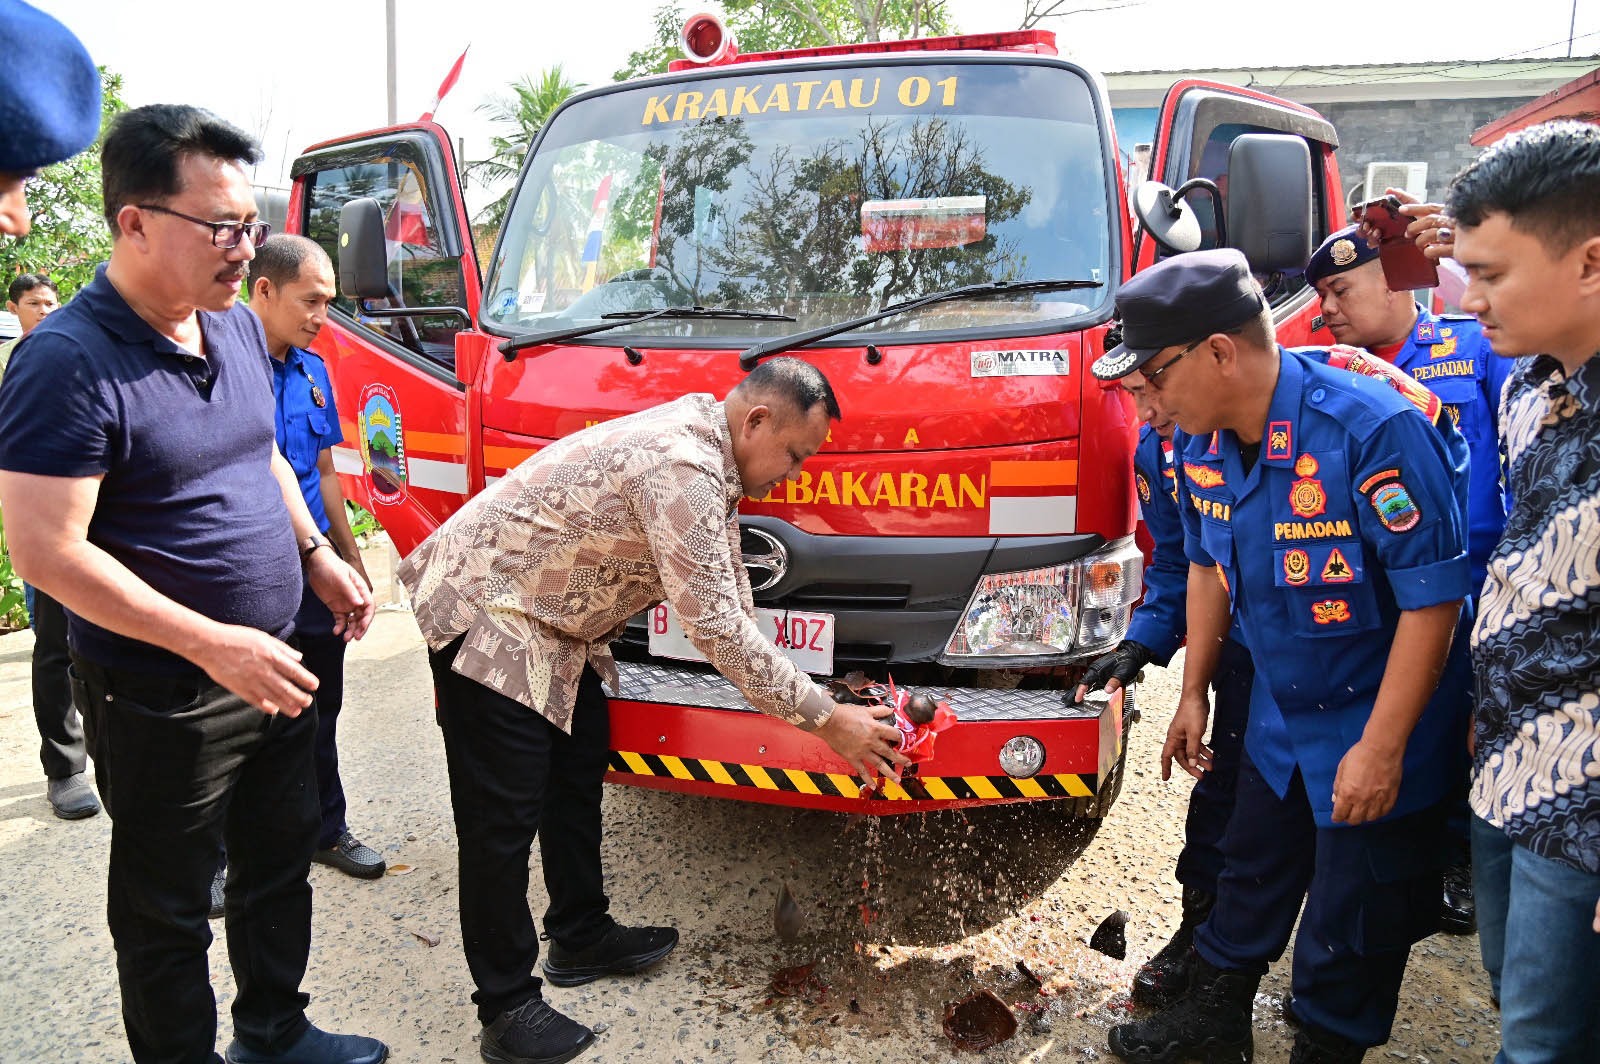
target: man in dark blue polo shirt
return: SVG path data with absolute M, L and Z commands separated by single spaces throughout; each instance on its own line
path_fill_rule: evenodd
M 274 441 L 269 362 L 257 319 L 235 304 L 255 242 L 265 236 L 241 162 L 260 157 L 250 137 L 198 108 L 161 105 L 128 111 L 113 125 L 103 148 L 104 207 L 114 238 L 111 260 L 85 289 L 19 347 L 0 386 L 0 494 L 15 565 L 22 576 L 67 606 L 74 677 L 102 797 L 113 820 L 107 916 L 117 953 L 125 1026 L 135 1061 L 215 1061 L 216 1013 L 207 963 L 209 884 L 223 838 L 232 859 L 227 891 L 227 945 L 237 984 L 230 1062 L 376 1063 L 388 1054 L 376 1039 L 328 1034 L 308 1023 L 299 986 L 309 950 L 311 897 L 307 876 L 318 821 L 313 763 L 315 681 L 287 641 L 299 603 L 301 569 L 344 633 L 358 637 L 372 620 L 373 600 L 357 574 L 326 546 Z
M 252 267 L 250 308 L 261 321 L 272 363 L 278 449 L 293 468 L 309 512 L 336 551 L 356 569 L 371 588 L 345 512 L 344 499 L 333 464 L 332 447 L 344 439 L 326 365 L 307 348 L 320 331 L 336 293 L 332 263 L 319 245 L 303 236 L 282 234 L 270 237 L 258 251 Z M 380 853 L 355 838 L 346 821 L 347 805 L 339 769 L 335 729 L 342 706 L 345 640 L 334 632 L 334 618 L 316 595 L 304 593 L 295 626 L 304 664 L 317 678 L 317 778 L 322 821 L 314 860 L 362 879 L 380 878 L 387 867 Z

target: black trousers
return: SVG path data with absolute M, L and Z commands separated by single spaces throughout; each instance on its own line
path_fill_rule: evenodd
M 185 679 L 105 669 L 73 655 L 74 694 L 83 710 L 100 793 L 113 822 L 108 884 L 108 921 L 116 950 L 125 1028 L 136 1063 L 189 1064 L 215 1061 L 216 1007 L 207 964 L 209 888 L 223 839 L 230 859 L 226 891 L 226 937 L 238 992 L 232 1010 L 236 1037 L 259 1052 L 281 1051 L 299 1038 L 309 1026 L 303 1011 L 309 999 L 298 990 L 310 950 L 311 892 L 307 877 L 319 819 L 312 756 L 316 727 L 314 709 L 294 718 L 266 715 L 203 676 Z
M 46 779 L 57 780 L 84 772 L 87 766 L 86 746 L 80 716 L 73 703 L 68 673 L 69 661 L 66 612 L 59 602 L 37 589 L 32 589 L 31 622 L 35 637 L 31 666 L 32 691 L 34 714 L 41 741 L 40 758 Z
M 482 1024 L 540 994 L 542 982 L 534 973 L 540 947 L 527 897 L 532 842 L 537 835 L 550 904 L 543 917 L 546 934 L 567 948 L 581 950 L 599 940 L 614 926 L 604 888 L 600 855 L 602 782 L 609 756 L 609 704 L 597 673 L 584 669 L 569 736 L 534 710 L 450 670 L 462 642 L 459 638 L 441 651 L 430 652 L 459 846 L 459 904 L 464 952 L 477 988 L 472 997 Z
M 317 845 L 320 850 L 332 847 L 346 830 L 347 805 L 339 770 L 336 734 L 343 699 L 346 644 L 342 637 L 333 634 L 333 616 L 307 583 L 303 590 L 302 604 L 296 619 L 296 641 L 303 655 L 302 665 L 319 680 L 315 697 L 318 723 L 315 745 L 316 774 L 321 814 L 321 824 Z

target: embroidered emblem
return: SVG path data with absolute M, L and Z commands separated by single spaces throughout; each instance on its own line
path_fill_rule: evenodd
M 1341 583 L 1350 582 L 1353 578 L 1353 573 L 1340 549 L 1335 547 L 1331 551 L 1321 573 L 1321 580 L 1325 583 Z
M 1354 262 L 1357 256 L 1357 252 L 1354 243 L 1348 239 L 1340 239 L 1333 244 L 1330 250 L 1330 256 L 1334 264 L 1341 267 L 1347 266 Z
M 1437 338 L 1437 327 L 1435 323 L 1431 321 L 1424 321 L 1419 323 L 1416 332 L 1416 337 L 1418 341 L 1425 343 L 1433 343 Z
M 1319 625 L 1324 625 L 1347 622 L 1352 619 L 1347 600 L 1338 599 L 1336 600 L 1325 600 L 1313 603 L 1311 608 L 1314 621 Z
M 1139 356 L 1137 352 L 1125 348 L 1119 353 L 1104 355 L 1090 367 L 1095 376 L 1107 380 L 1113 380 L 1125 375 Z
M 1320 480 L 1314 476 L 1319 467 L 1317 462 L 1310 454 L 1302 454 L 1295 464 L 1295 471 L 1300 477 L 1291 487 L 1289 499 L 1291 508 L 1295 515 L 1304 518 L 1313 518 L 1325 512 L 1327 497 Z
M 1308 581 L 1310 563 L 1309 556 L 1305 550 L 1297 548 L 1285 552 L 1283 559 L 1283 570 L 1286 583 L 1295 586 L 1302 586 Z
M 1292 438 L 1291 423 L 1287 421 L 1274 421 L 1269 423 L 1268 430 L 1268 443 L 1266 456 L 1268 460 L 1287 460 L 1291 454 L 1291 444 Z
M 1461 423 L 1461 417 L 1459 407 L 1451 404 L 1445 404 L 1444 409 L 1449 415 L 1455 428 L 1459 430 Z
M 1365 494 L 1378 484 L 1385 481 L 1399 478 L 1399 468 L 1388 468 L 1376 473 L 1364 480 L 1358 488 L 1358 493 Z
M 1430 360 L 1444 359 L 1456 353 L 1458 346 L 1458 339 L 1448 335 L 1449 330 L 1444 330 L 1447 338 L 1439 342 L 1430 353 Z
M 1419 525 L 1422 516 L 1419 507 L 1403 483 L 1396 479 L 1381 484 L 1369 494 L 1369 500 L 1385 528 L 1394 533 L 1403 533 Z
M 1220 471 L 1208 466 L 1188 462 L 1184 462 L 1184 468 L 1185 474 L 1192 484 L 1201 488 L 1210 488 L 1223 485 L 1225 481 Z
M 1147 478 L 1141 473 L 1136 473 L 1136 485 L 1140 501 L 1148 504 L 1151 500 L 1151 490 Z

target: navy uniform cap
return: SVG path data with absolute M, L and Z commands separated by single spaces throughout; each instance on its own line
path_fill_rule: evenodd
M 56 19 L 18 0 L 0 0 L 0 41 L 5 55 L 0 61 L 0 173 L 24 173 L 72 157 L 92 144 L 98 134 L 101 117 L 101 83 L 99 73 L 82 44 Z
M 1352 269 L 1378 257 L 1378 249 L 1370 246 L 1355 224 L 1329 235 L 1311 256 L 1304 272 L 1306 282 L 1311 285 L 1330 276 Z
M 1235 328 L 1260 313 L 1265 303 L 1242 252 L 1228 248 L 1187 253 L 1170 257 L 1136 275 L 1121 288 L 1116 297 L 1116 312 L 1122 326 L 1122 343 L 1095 360 L 1090 371 L 1101 380 L 1116 380 L 1128 375 L 1164 348 Z

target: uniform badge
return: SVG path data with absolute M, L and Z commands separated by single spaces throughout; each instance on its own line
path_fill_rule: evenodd
M 1434 346 L 1429 356 L 1430 360 L 1444 359 L 1456 353 L 1459 340 L 1453 336 L 1448 336 L 1449 330 L 1445 330 L 1446 337 Z
M 1320 480 L 1314 477 L 1319 467 L 1317 462 L 1310 454 L 1302 454 L 1295 464 L 1295 472 L 1301 477 L 1292 484 L 1289 498 L 1292 511 L 1301 518 L 1313 518 L 1325 512 L 1327 497 Z
M 319 386 L 313 385 L 311 389 L 311 398 L 316 407 L 321 408 L 325 408 L 327 404 L 326 398 Z
M 1305 550 L 1296 548 L 1285 552 L 1283 559 L 1283 571 L 1286 584 L 1294 586 L 1302 586 L 1308 581 L 1310 563 L 1309 556 Z
M 1357 252 L 1354 243 L 1348 239 L 1341 239 L 1334 242 L 1330 250 L 1330 256 L 1334 264 L 1341 267 L 1347 266 L 1354 262 L 1357 256 Z
M 1151 500 L 1151 490 L 1147 478 L 1141 473 L 1136 473 L 1136 485 L 1139 497 L 1142 503 L 1149 503 Z
M 1461 423 L 1461 417 L 1459 407 L 1452 404 L 1445 404 L 1444 409 L 1449 415 L 1455 428 L 1459 431 Z
M 1268 432 L 1267 459 L 1272 460 L 1287 460 L 1291 455 L 1292 434 L 1290 421 L 1274 421 L 1269 423 Z
M 1433 343 L 1437 338 L 1437 327 L 1435 323 L 1431 321 L 1424 321 L 1418 324 L 1416 332 L 1416 337 L 1419 342 L 1426 343 Z
M 1350 582 L 1353 578 L 1353 573 L 1340 549 L 1335 546 L 1330 553 L 1320 575 L 1323 583 L 1339 583 Z
M 1191 462 L 1184 462 L 1184 473 L 1191 483 L 1200 488 L 1211 488 L 1224 485 L 1225 481 L 1221 472 L 1211 467 Z
M 1403 533 L 1415 528 L 1421 521 L 1422 515 L 1419 507 L 1405 485 L 1396 478 L 1381 483 L 1368 493 L 1368 499 L 1384 527 L 1393 533 Z
M 1324 625 L 1347 622 L 1352 618 L 1347 600 L 1338 599 L 1314 602 L 1311 607 L 1313 620 L 1319 625 Z

